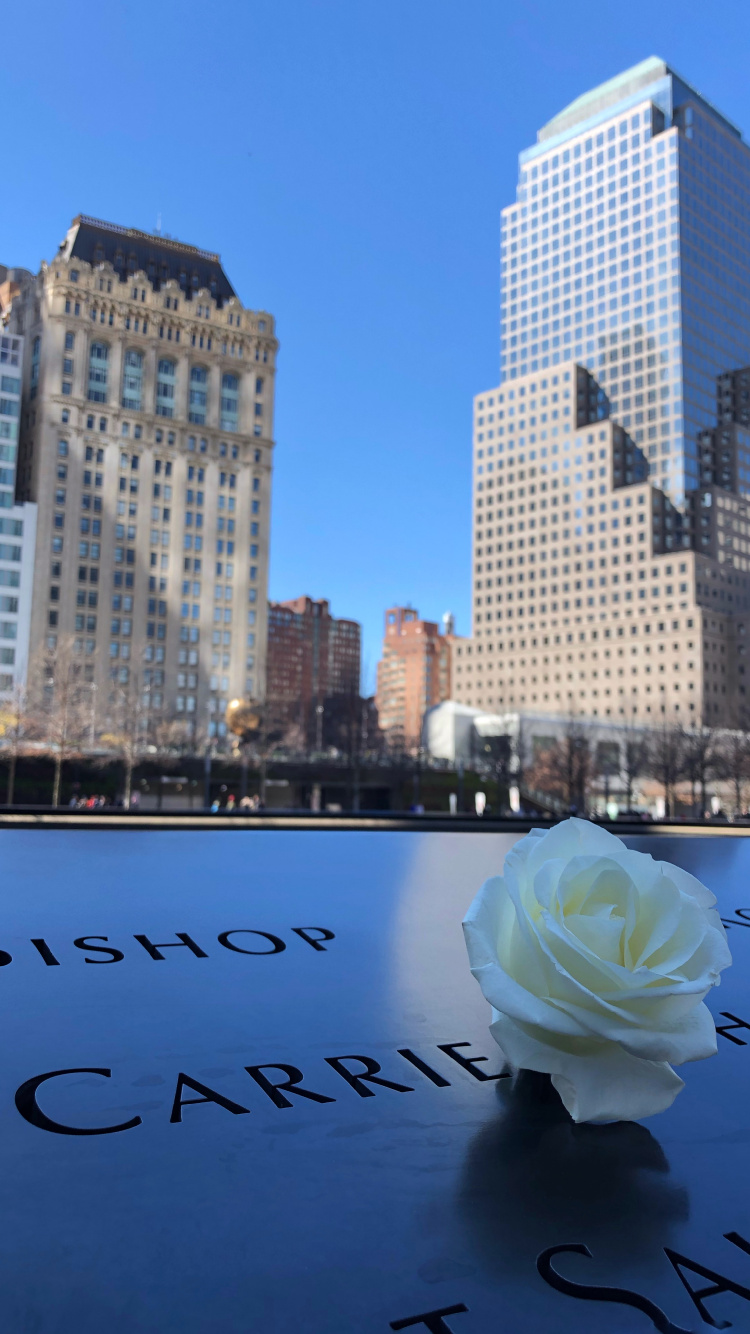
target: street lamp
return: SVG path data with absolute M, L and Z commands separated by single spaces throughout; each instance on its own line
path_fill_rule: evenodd
M 213 752 L 213 740 L 211 734 L 211 721 L 210 712 L 211 700 L 209 699 L 206 704 L 207 716 L 206 749 L 204 759 L 204 808 L 209 809 L 211 805 L 211 775 Z
M 96 698 L 97 683 L 91 682 L 91 707 L 89 731 L 89 741 L 90 749 L 93 750 L 95 745 Z

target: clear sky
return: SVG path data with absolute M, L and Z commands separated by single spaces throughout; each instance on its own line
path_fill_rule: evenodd
M 459 631 L 468 632 L 470 600 L 470 419 L 472 395 L 499 380 L 498 263 L 500 208 L 514 198 L 518 151 L 534 141 L 537 128 L 579 94 L 649 55 L 660 55 L 750 135 L 750 83 L 747 78 L 749 0 L 632 0 L 619 5 L 598 0 L 376 0 L 127 0 L 3 5 L 2 187 L 0 262 L 34 269 L 51 255 L 78 211 L 150 231 L 157 225 L 187 243 L 218 250 L 242 301 L 274 312 L 280 337 L 270 597 L 327 596 L 334 612 L 363 622 L 365 685 L 372 688 L 385 606 L 409 601 L 429 620 L 454 610 Z

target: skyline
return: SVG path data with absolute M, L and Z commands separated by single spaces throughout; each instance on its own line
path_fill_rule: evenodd
M 642 3 L 591 32 L 585 50 L 568 50 L 562 37 L 597 11 L 579 2 L 563 22 L 550 5 L 530 5 L 523 19 L 507 22 L 488 5 L 477 5 L 472 29 L 455 33 L 448 6 L 417 6 L 405 16 L 391 4 L 380 10 L 378 23 L 339 4 L 286 6 L 296 21 L 221 4 L 217 26 L 238 29 L 228 55 L 225 43 L 182 83 L 170 82 L 161 51 L 144 48 L 145 5 L 134 5 L 124 40 L 114 8 L 95 37 L 70 31 L 50 5 L 41 14 L 48 40 L 34 60 L 10 68 L 7 101 L 16 108 L 17 133 L 8 140 L 4 173 L 15 182 L 19 205 L 5 221 L 0 262 L 37 269 L 79 211 L 148 231 L 156 225 L 188 242 L 217 251 L 244 304 L 270 309 L 277 318 L 280 343 L 270 598 L 326 597 L 334 615 L 362 621 L 366 688 L 372 690 L 386 606 L 409 602 L 429 621 L 452 609 L 460 633 L 469 633 L 472 397 L 499 378 L 499 214 L 515 195 L 517 155 L 547 120 L 586 90 L 651 54 L 660 54 L 743 129 L 750 123 L 750 100 L 736 67 L 725 62 L 726 31 L 737 41 L 749 24 L 739 4 L 721 7 L 726 20 L 705 33 L 689 21 L 697 5 L 653 17 Z M 178 15 L 200 12 L 167 4 L 160 7 L 175 66 L 192 28 L 178 28 Z M 113 127 L 90 116 L 114 78 L 122 84 L 121 110 Z M 24 17 L 16 14 L 9 21 L 10 47 L 23 50 Z M 171 137 L 154 134 L 154 118 L 178 129 Z M 202 171 L 210 169 L 218 189 L 201 190 Z M 123 173 L 122 162 L 137 161 L 138 171 Z M 398 43 L 390 42 L 398 12 Z

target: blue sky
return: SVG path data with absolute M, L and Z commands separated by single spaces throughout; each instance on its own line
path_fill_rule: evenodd
M 593 0 L 468 0 L 460 6 L 443 0 L 212 0 L 127 0 L 96 6 L 42 2 L 4 7 L 2 204 L 0 262 L 33 268 L 52 254 L 77 211 L 151 231 L 160 213 L 165 232 L 219 252 L 243 303 L 275 313 L 280 337 L 270 597 L 328 596 L 334 613 L 363 622 L 365 683 L 372 687 L 386 605 L 409 601 L 431 620 L 451 608 L 466 633 L 470 606 L 470 416 L 472 394 L 498 382 L 498 212 L 514 195 L 518 150 L 533 142 L 538 127 L 580 93 L 651 54 L 660 55 L 750 133 L 750 91 L 745 68 L 750 25 L 748 1 L 632 0 L 620 6 Z

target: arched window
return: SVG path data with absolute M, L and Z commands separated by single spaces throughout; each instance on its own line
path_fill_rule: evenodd
M 122 407 L 132 411 L 140 411 L 142 407 L 143 367 L 143 354 L 135 349 L 127 349 L 125 353 L 122 398 Z
M 99 342 L 94 342 L 90 345 L 89 358 L 88 401 L 102 403 L 107 403 L 108 364 L 109 349 L 107 345 Z
M 237 431 L 239 424 L 239 376 L 227 373 L 222 376 L 221 413 L 221 430 Z
M 158 367 L 156 393 L 156 414 L 161 416 L 170 418 L 174 416 L 174 408 L 176 377 L 176 363 L 169 359 L 161 358 L 158 362 Z
M 30 398 L 36 397 L 38 388 L 40 364 L 41 338 L 38 334 L 33 340 L 30 379 Z
M 197 424 L 205 424 L 206 418 L 208 373 L 205 367 L 193 366 L 190 373 L 189 408 L 189 422 Z

